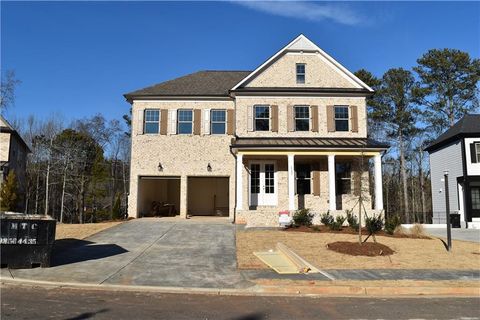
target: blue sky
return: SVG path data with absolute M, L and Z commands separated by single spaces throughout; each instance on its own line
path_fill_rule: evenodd
M 248 3 L 240 2 L 9 2 L 1 1 L 1 70 L 13 69 L 22 82 L 16 92 L 16 104 L 7 114 L 12 118 L 20 118 L 33 114 L 43 118 L 54 112 L 62 114 L 67 120 L 102 113 L 108 118 L 120 118 L 130 107 L 121 94 L 199 70 L 252 70 L 302 32 L 351 71 L 365 68 L 380 76 L 389 68 L 398 67 L 411 68 L 419 57 L 430 48 L 455 48 L 469 52 L 472 57 L 480 57 L 480 2 L 306 2 L 298 3 L 286 2 Z

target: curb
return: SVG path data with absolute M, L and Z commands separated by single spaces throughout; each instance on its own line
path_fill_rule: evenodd
M 352 286 L 330 285 L 322 286 L 288 285 L 281 286 L 269 285 L 255 285 L 251 287 L 242 289 L 216 288 L 178 287 L 123 285 L 91 284 L 67 282 L 39 281 L 18 278 L 14 279 L 6 279 L 0 276 L 0 281 L 1 285 L 39 286 L 54 288 L 84 289 L 104 291 L 147 292 L 174 294 L 194 294 L 228 296 L 258 296 L 319 297 L 323 296 L 352 297 L 390 297 L 443 296 L 480 297 L 480 287 L 456 287 L 434 286 L 402 287 L 386 286 Z

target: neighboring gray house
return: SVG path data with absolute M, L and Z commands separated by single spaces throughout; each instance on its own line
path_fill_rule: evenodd
M 451 213 L 459 213 L 462 227 L 480 228 L 480 114 L 465 115 L 461 120 L 441 135 L 430 145 L 425 149 L 430 155 L 431 177 L 433 212 L 433 223 L 445 223 L 446 219 L 445 213 L 446 209 L 444 190 L 444 171 L 448 170 L 449 174 L 449 195 L 450 209 Z

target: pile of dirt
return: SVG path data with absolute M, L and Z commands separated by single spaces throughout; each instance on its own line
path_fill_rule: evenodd
M 358 230 L 356 230 L 348 226 L 344 226 L 341 230 L 332 230 L 328 227 L 324 225 L 316 225 L 311 227 L 301 226 L 294 226 L 284 229 L 285 231 L 292 232 L 300 232 L 325 233 L 348 234 L 358 234 Z M 433 239 L 427 236 L 417 235 L 407 234 L 409 233 L 402 234 L 398 233 L 391 235 L 387 233 L 383 230 L 381 230 L 374 235 L 378 236 L 382 236 L 396 238 L 422 239 Z M 362 228 L 362 235 L 367 236 L 368 232 L 366 228 Z
M 386 256 L 391 255 L 395 252 L 392 249 L 385 245 L 379 243 L 369 242 L 364 243 L 360 244 L 357 242 L 337 241 L 339 242 L 335 242 L 327 244 L 327 248 L 330 250 L 341 253 L 356 256 Z

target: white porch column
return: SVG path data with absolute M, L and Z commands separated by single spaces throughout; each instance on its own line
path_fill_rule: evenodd
M 294 189 L 295 191 L 294 185 L 295 181 L 294 168 L 294 155 L 289 153 L 288 158 L 288 192 L 289 206 L 289 210 L 294 210 L 296 209 L 294 195 Z
M 374 170 L 375 172 L 374 176 L 375 184 L 375 209 L 378 210 L 383 210 L 383 205 L 382 174 L 382 170 L 381 155 L 379 154 L 374 157 Z
M 243 169 L 243 155 L 241 154 L 237 154 L 236 165 L 236 210 L 242 210 L 243 208 L 243 179 L 242 175 Z
M 336 193 L 335 172 L 335 155 L 328 155 L 328 166 L 329 188 L 329 210 L 334 211 L 336 210 Z

